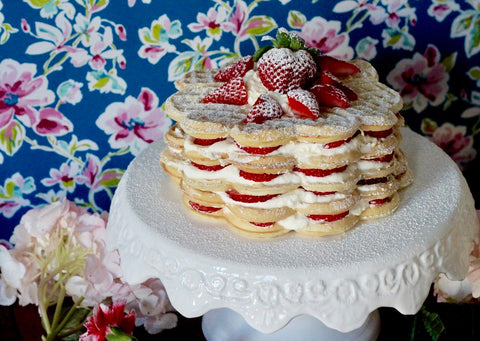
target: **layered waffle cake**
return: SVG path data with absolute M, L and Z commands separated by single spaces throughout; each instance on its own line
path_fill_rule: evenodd
M 403 152 L 399 146 L 401 139 L 400 129 L 404 123 L 399 111 L 402 107 L 402 100 L 398 93 L 379 82 L 376 70 L 364 60 L 345 61 L 324 55 L 305 47 L 304 41 L 295 34 L 280 30 L 273 45 L 217 70 L 192 71 L 175 84 L 178 91 L 167 99 L 165 106 L 167 114 L 176 121 L 165 136 L 166 147 L 161 156 L 161 165 L 183 193 L 183 204 L 193 212 L 206 217 L 225 220 L 239 232 L 260 237 L 273 237 L 293 231 L 306 235 L 321 236 L 343 233 L 356 225 L 359 220 L 375 219 L 391 215 L 399 205 L 399 190 L 412 182 L 412 175 Z

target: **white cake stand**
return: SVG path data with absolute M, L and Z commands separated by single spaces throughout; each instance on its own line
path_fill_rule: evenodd
M 180 191 L 162 170 L 159 164 L 159 155 L 164 142 L 155 142 L 131 163 L 120 183 L 112 203 L 107 231 L 107 244 L 110 249 L 118 249 L 125 280 L 132 284 L 154 277 L 162 280 L 172 304 L 183 316 L 192 317 L 203 316 L 203 331 L 208 340 L 226 340 L 247 339 L 258 340 L 305 339 L 371 340 L 377 337 L 379 329 L 378 307 L 395 307 L 402 314 L 413 314 L 418 311 L 428 294 L 432 282 L 439 273 L 446 273 L 450 279 L 463 279 L 468 268 L 470 243 L 479 229 L 472 196 L 460 171 L 447 155 L 431 142 L 408 129 L 404 129 L 402 146 L 415 176 L 414 184 L 402 191 L 400 207 L 395 214 L 387 218 L 362 223 L 344 235 L 333 238 L 306 238 L 293 233 L 270 240 L 248 238 L 238 235 L 225 223 L 214 223 L 194 217 L 182 204 Z

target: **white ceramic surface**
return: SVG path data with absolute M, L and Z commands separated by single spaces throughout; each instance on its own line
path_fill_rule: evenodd
M 196 317 L 216 308 L 228 308 L 240 314 L 250 326 L 263 333 L 271 333 L 285 326 L 293 318 L 300 315 L 309 315 L 318 319 L 327 326 L 342 332 L 352 331 L 362 326 L 371 312 L 382 306 L 394 307 L 404 314 L 416 313 L 427 296 L 432 282 L 439 273 L 446 273 L 451 279 L 462 279 L 467 272 L 470 241 L 478 231 L 478 223 L 472 196 L 460 171 L 447 155 L 431 142 L 408 129 L 403 129 L 402 146 L 415 176 L 414 184 L 402 191 L 400 207 L 394 215 L 386 218 L 361 223 L 354 229 L 339 237 L 310 239 L 292 233 L 275 239 L 264 240 L 243 237 L 237 234 L 225 223 L 195 218 L 182 204 L 180 191 L 159 166 L 159 155 L 164 146 L 162 140 L 152 144 L 133 161 L 122 179 L 112 202 L 107 230 L 107 241 L 110 249 L 118 248 L 125 279 L 133 284 L 151 277 L 159 277 L 164 284 L 173 306 L 185 317 Z

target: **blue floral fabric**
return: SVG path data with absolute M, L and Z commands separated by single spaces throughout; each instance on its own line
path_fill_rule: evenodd
M 108 211 L 112 195 L 129 162 L 144 148 L 164 134 L 172 122 L 162 109 L 164 100 L 175 91 L 173 82 L 189 70 L 218 67 L 232 59 L 251 54 L 264 43 L 260 37 L 274 34 L 279 26 L 298 32 L 310 46 L 320 49 L 323 53 L 343 58 L 363 58 L 370 61 L 378 70 L 382 81 L 400 92 L 405 102 L 403 113 L 408 126 L 430 139 L 446 151 L 463 171 L 477 199 L 480 193 L 476 179 L 480 171 L 477 156 L 478 143 L 475 138 L 480 128 L 480 0 L 459 1 L 441 0 L 354 0 L 332 1 L 306 0 L 187 0 L 165 1 L 137 0 L 0 0 L 0 239 L 7 243 L 13 229 L 27 210 L 65 197 L 96 212 Z

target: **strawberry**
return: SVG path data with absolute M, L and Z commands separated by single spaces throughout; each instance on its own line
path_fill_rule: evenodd
M 247 89 L 242 77 L 239 76 L 232 79 L 226 83 L 215 89 L 208 94 L 202 99 L 202 103 L 218 103 L 238 105 L 244 105 L 248 103 Z
M 357 73 L 361 71 L 357 66 L 352 63 L 330 56 L 326 55 L 318 55 L 315 57 L 315 61 L 319 70 L 323 71 L 327 71 L 335 76 L 340 77 L 346 77 Z
M 318 104 L 315 96 L 310 92 L 306 90 L 299 89 L 295 89 L 288 92 L 287 94 L 288 104 L 297 118 L 307 118 L 315 120 L 319 117 L 320 113 Z
M 349 108 L 349 101 L 347 96 L 342 91 L 335 87 L 331 85 L 327 84 L 323 85 L 324 84 L 320 84 L 312 87 L 310 90 L 315 96 L 319 105 L 322 106 L 332 107 Z
M 224 82 L 228 82 L 230 79 L 238 77 L 243 77 L 249 70 L 253 69 L 254 65 L 253 56 L 247 56 L 238 60 L 234 63 L 227 66 L 218 71 L 215 75 L 214 78 L 215 81 Z
M 264 53 L 257 62 L 257 69 L 258 75 L 263 85 L 269 90 L 284 94 L 291 90 L 303 87 L 306 83 L 316 73 L 316 66 L 312 56 L 307 51 L 303 50 L 294 51 L 289 48 L 283 47 L 281 48 L 273 48 Z
M 348 98 L 351 101 L 358 99 L 358 95 L 349 87 L 345 84 L 339 79 L 328 71 L 322 71 L 318 73 L 315 76 L 312 86 L 320 84 L 329 84 L 334 86 L 341 90 Z
M 258 98 L 250 110 L 245 120 L 245 124 L 246 123 L 254 122 L 252 123 L 260 124 L 268 120 L 273 119 L 279 118 L 283 115 L 283 111 L 279 103 L 271 97 L 262 93 Z

